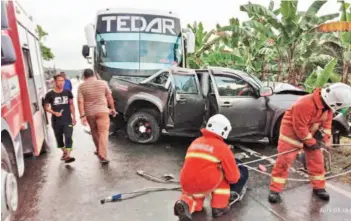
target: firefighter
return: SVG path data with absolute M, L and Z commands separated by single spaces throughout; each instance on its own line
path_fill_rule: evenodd
M 329 201 L 329 195 L 325 189 L 325 181 L 324 177 L 325 173 L 323 154 L 320 148 L 330 148 L 331 140 L 331 132 L 333 113 L 340 109 L 351 106 L 351 87 L 342 83 L 336 83 L 322 89 L 318 88 L 312 93 L 301 98 L 286 111 L 281 123 L 279 140 L 278 145 L 278 153 L 288 151 L 297 148 L 302 148 L 306 155 L 306 163 L 311 182 L 313 189 L 313 193 L 319 198 L 326 201 Z M 288 176 L 288 171 L 295 159 L 298 151 L 278 156 L 277 160 L 272 172 L 272 177 L 270 187 L 270 193 L 268 199 L 270 203 L 276 203 L 281 201 L 280 194 L 283 190 L 284 185 Z M 324 136 L 316 136 L 321 133 Z
M 174 214 L 179 217 L 181 221 L 189 221 L 193 212 L 201 211 L 203 207 L 203 201 L 207 195 L 212 195 L 211 204 L 213 217 L 220 216 L 230 210 L 229 202 L 230 194 L 230 184 L 237 183 L 240 177 L 240 173 L 233 154 L 230 148 L 224 141 L 228 136 L 232 128 L 229 120 L 220 113 L 211 117 L 208 122 L 206 128 L 201 130 L 203 135 L 192 142 L 188 149 L 180 176 L 180 182 L 182 189 L 182 194 L 180 199 L 174 205 Z

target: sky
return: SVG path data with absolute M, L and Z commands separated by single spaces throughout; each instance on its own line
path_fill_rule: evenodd
M 64 69 L 81 69 L 86 68 L 88 64 L 81 54 L 82 49 L 82 45 L 86 44 L 84 29 L 85 25 L 93 22 L 98 10 L 106 8 L 131 8 L 150 9 L 170 11 L 179 14 L 183 28 L 187 24 L 196 21 L 202 21 L 206 30 L 214 28 L 217 23 L 223 25 L 227 24 L 230 17 L 235 17 L 242 21 L 249 19 L 245 13 L 240 11 L 240 5 L 247 4 L 249 0 L 207 0 L 173 0 L 171 1 L 159 0 L 79 0 L 18 0 L 27 13 L 31 15 L 35 23 L 41 25 L 45 31 L 49 34 L 45 40 L 45 45 L 51 48 L 55 56 L 54 61 L 45 63 L 44 65 Z M 329 0 L 322 8 L 319 14 L 337 13 L 340 6 L 336 0 Z M 298 6 L 298 10 L 303 11 L 307 10 L 313 0 L 300 0 Z M 252 3 L 261 4 L 268 7 L 270 0 L 251 0 Z M 275 1 L 275 8 L 279 7 L 281 1 Z

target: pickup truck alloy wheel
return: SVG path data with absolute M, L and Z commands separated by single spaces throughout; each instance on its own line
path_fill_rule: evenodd
M 129 118 L 127 128 L 127 133 L 130 140 L 134 142 L 146 144 L 147 143 L 152 143 L 158 140 L 160 135 L 160 128 L 156 119 L 152 114 L 145 111 L 146 112 L 139 112 L 135 113 Z

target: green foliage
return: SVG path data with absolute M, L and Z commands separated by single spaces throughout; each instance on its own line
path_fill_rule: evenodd
M 304 83 L 305 87 L 306 88 L 308 92 L 312 92 L 315 88 L 322 87 L 328 82 L 333 74 L 333 72 L 334 68 L 337 63 L 337 59 L 335 58 L 333 58 L 325 67 L 324 69 L 318 66 L 316 70 L 308 77 Z M 334 76 L 332 78 L 335 82 L 335 76 Z
M 54 59 L 54 55 L 51 50 L 51 49 L 44 45 L 43 40 L 44 42 L 45 38 L 48 34 L 49 33 L 45 32 L 43 28 L 39 25 L 37 25 L 37 29 L 36 30 L 39 37 L 40 47 L 42 56 L 44 60 L 48 61 Z

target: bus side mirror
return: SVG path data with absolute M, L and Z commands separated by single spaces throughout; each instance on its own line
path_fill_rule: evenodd
M 9 36 L 5 35 L 1 35 L 1 65 L 5 65 L 12 64 L 16 62 L 16 56 L 13 44 L 12 45 L 12 41 Z
M 87 43 L 89 47 L 96 47 L 95 32 L 95 30 L 93 24 L 89 24 L 85 26 L 85 32 Z
M 88 45 L 83 45 L 82 52 L 83 57 L 86 58 L 88 57 L 90 53 L 90 49 Z
M 186 36 L 186 49 L 187 53 L 194 53 L 195 51 L 195 36 L 193 32 L 188 28 L 184 28 L 183 31 Z

